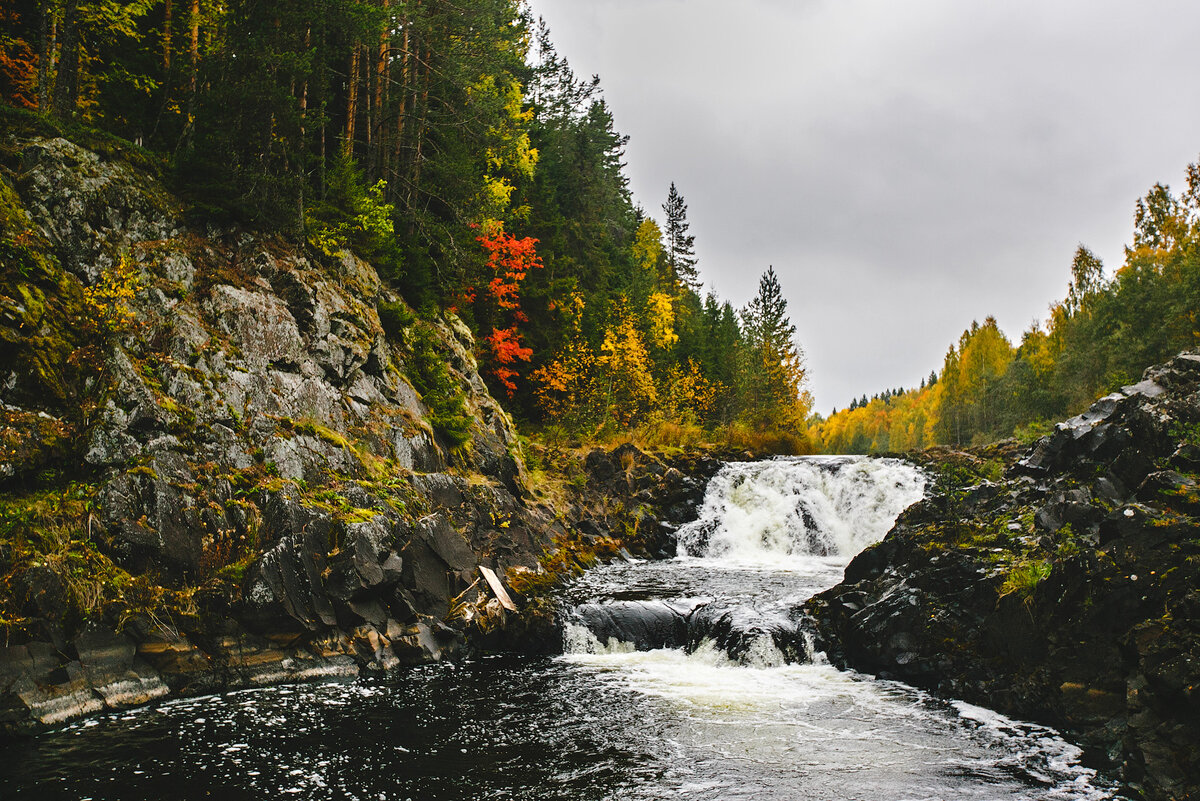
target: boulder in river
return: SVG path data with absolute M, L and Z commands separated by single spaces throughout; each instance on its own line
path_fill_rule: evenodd
M 843 583 L 814 598 L 805 608 L 815 618 L 819 645 L 835 662 L 1062 728 L 1082 744 L 1091 762 L 1115 772 L 1134 790 L 1156 800 L 1200 795 L 1200 500 L 1195 455 L 1200 442 L 1200 353 L 1186 353 L 1146 371 L 1142 381 L 1104 398 L 1033 445 L 996 481 L 987 481 L 984 461 L 965 453 L 940 452 L 928 457 L 936 480 L 927 497 L 906 511 L 886 538 L 849 564 Z

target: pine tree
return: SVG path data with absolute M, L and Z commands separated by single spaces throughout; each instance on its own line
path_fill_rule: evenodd
M 687 207 L 685 200 L 672 181 L 669 190 L 668 198 L 662 207 L 666 216 L 665 228 L 666 252 L 667 261 L 677 282 L 681 285 L 696 291 L 700 286 L 694 247 L 694 236 L 688 234 Z
M 803 386 L 806 375 L 801 351 L 794 341 L 795 329 L 787 314 L 787 304 L 772 266 L 760 278 L 759 292 L 742 313 L 744 331 L 750 352 L 747 376 L 749 383 L 748 411 L 751 421 L 761 427 L 780 427 L 800 429 L 811 405 L 811 398 Z

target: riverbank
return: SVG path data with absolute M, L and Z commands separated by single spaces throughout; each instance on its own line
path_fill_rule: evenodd
M 524 443 L 480 376 L 472 333 L 451 313 L 418 315 L 383 283 L 373 267 L 347 250 L 333 256 L 198 219 L 163 186 L 157 164 L 128 144 L 100 136 L 75 142 L 31 130 L 7 137 L 0 146 L 0 218 L 8 235 L 0 263 L 0 723 L 0 733 L 33 731 L 105 709 L 118 709 L 165 697 L 369 672 L 440 660 L 488 646 L 511 620 L 483 569 L 493 572 L 502 593 L 536 589 L 545 571 L 567 571 L 624 547 L 655 548 L 660 526 L 697 500 L 718 461 L 701 453 L 658 459 L 626 446 L 609 452 L 542 448 Z
M 1200 490 L 1197 485 L 1200 462 L 1200 354 L 1186 354 L 1147 371 L 1142 382 L 1102 399 L 1000 469 L 997 460 L 946 451 L 926 458 L 936 479 L 926 499 L 904 512 L 887 538 L 849 563 L 843 582 L 806 605 L 817 622 L 818 642 L 834 662 L 1061 728 L 1084 747 L 1089 761 L 1119 776 L 1134 790 L 1154 799 L 1190 799 L 1200 793 L 1200 646 L 1196 587 L 1200 585 Z
M 815 662 L 793 604 L 837 582 L 849 557 L 887 532 L 899 511 L 921 496 L 926 478 L 910 464 L 860 456 L 727 463 L 709 483 L 699 515 L 677 532 L 687 558 L 624 560 L 596 565 L 562 590 L 559 609 L 567 634 L 561 656 L 500 656 L 396 671 L 384 677 L 254 690 L 157 705 L 149 710 L 112 714 L 9 745 L 0 761 L 0 784 L 13 798 L 108 797 L 117 786 L 123 795 L 201 799 L 217 793 L 260 797 L 282 792 L 310 798 L 388 797 L 457 801 L 479 798 L 662 801 L 683 796 L 710 801 L 737 799 L 951 798 L 996 801 L 1099 801 L 1116 797 L 1114 784 L 1079 763 L 1079 750 L 1052 731 L 958 702 L 940 701 L 919 690 Z M 637 455 L 594 452 L 585 460 L 603 472 L 606 460 L 618 464 Z

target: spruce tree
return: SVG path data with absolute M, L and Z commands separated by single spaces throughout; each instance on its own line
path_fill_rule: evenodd
M 748 402 L 751 422 L 761 427 L 799 428 L 807 416 L 812 400 L 803 386 L 806 375 L 801 351 L 794 340 L 795 328 L 787 314 L 787 304 L 772 266 L 760 278 L 759 292 L 742 313 L 743 328 L 751 355 L 748 366 L 749 393 Z
M 666 248 L 667 262 L 679 284 L 694 291 L 698 290 L 700 286 L 694 247 L 694 236 L 688 234 L 687 205 L 683 198 L 672 181 L 669 190 L 668 199 L 662 207 L 666 218 L 664 235 Z

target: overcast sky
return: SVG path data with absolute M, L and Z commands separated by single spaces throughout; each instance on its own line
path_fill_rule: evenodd
M 749 300 L 768 264 L 778 272 L 808 365 L 811 388 L 823 415 L 860 395 L 917 383 L 940 365 L 946 349 L 972 321 L 994 315 L 1015 344 L 1034 319 L 1046 319 L 1048 303 L 1064 295 L 1073 253 L 1081 241 L 1101 256 L 1110 273 L 1120 265 L 1131 232 L 1134 201 L 1158 180 L 1180 189 L 1185 165 L 1200 158 L 1200 65 L 1195 44 L 1200 28 L 1200 4 L 1192 0 L 1003 0 L 532 0 L 533 13 L 546 19 L 557 47 L 580 76 L 599 74 L 619 131 L 632 137 L 626 153 L 634 197 L 657 219 L 672 179 L 686 199 L 703 280 L 739 308 Z

